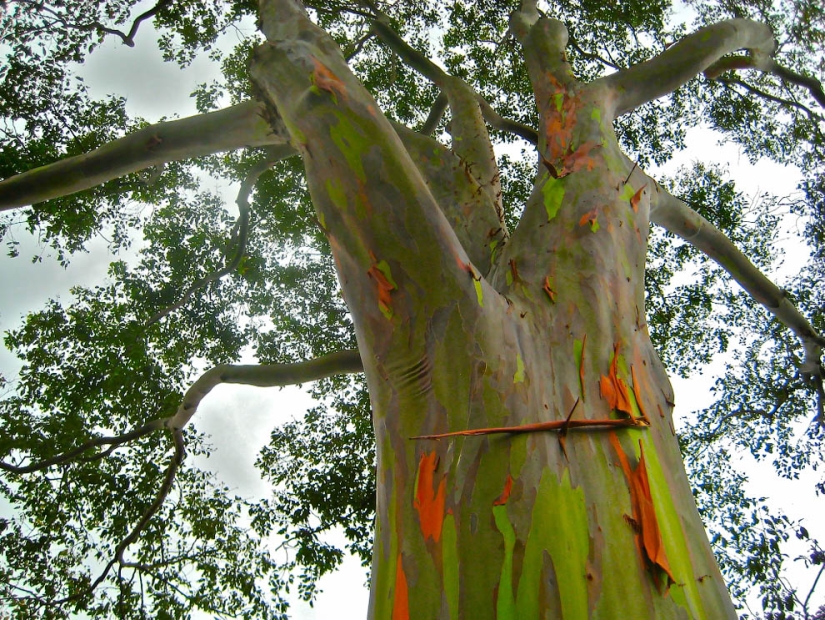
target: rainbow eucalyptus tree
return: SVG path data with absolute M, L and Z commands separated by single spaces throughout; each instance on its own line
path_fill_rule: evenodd
M 822 322 L 819 255 L 781 290 L 768 278 L 780 200 L 766 198 L 752 209 L 717 169 L 699 164 L 676 179 L 656 179 L 644 169 L 668 159 L 690 123 L 704 117 L 753 154 L 799 165 L 806 176 L 796 208 L 815 253 L 821 246 L 823 90 L 811 65 L 822 55 L 822 10 L 804 2 L 776 8 L 748 3 L 694 6 L 701 27 L 691 34 L 666 27 L 667 4 L 623 3 L 619 6 L 517 3 L 315 2 L 161 2 L 139 14 L 128 2 L 9 3 L 1 26 L 11 49 L 2 74 L 4 133 L 0 195 L 6 234 L 22 223 L 39 232 L 64 263 L 96 233 L 110 233 L 112 249 L 124 250 L 141 228 L 140 249 L 111 266 L 106 284 L 74 290 L 70 304 L 51 301 L 5 338 L 24 364 L 2 399 L 4 495 L 10 508 L 0 524 L 3 607 L 15 617 L 64 616 L 180 617 L 196 609 L 228 616 L 280 617 L 291 585 L 311 600 L 317 578 L 340 563 L 342 552 L 322 535 L 341 525 L 350 550 L 371 561 L 370 618 L 735 618 L 729 586 L 740 600 L 758 583 L 767 610 L 812 612 L 813 599 L 773 575 L 783 540 L 810 535 L 747 497 L 730 461 L 731 445 L 767 456 L 789 477 L 821 460 Z M 220 383 L 272 386 L 312 382 L 321 404 L 300 421 L 279 426 L 257 461 L 274 494 L 263 501 L 240 499 L 185 458 L 209 449 L 195 429 L 199 403 Z M 126 117 L 123 100 L 92 101 L 68 70 L 108 36 L 134 47 L 140 26 L 151 19 L 166 58 L 184 65 L 209 48 L 222 61 L 223 79 L 194 92 L 201 115 L 149 125 Z M 677 434 L 668 368 L 683 375 L 740 338 L 748 346 L 716 387 L 721 399 Z M 239 182 L 236 220 L 216 197 L 199 190 L 195 170 Z M 256 8 L 260 33 L 225 52 L 220 35 Z M 273 534 L 294 552 L 285 563 L 265 549 Z M 814 570 L 824 563 L 816 541 L 809 541 Z M 687 267 L 699 274 L 687 284 L 673 278 Z M 700 509 L 713 533 L 718 557 L 708 540 Z M 260 364 L 237 364 L 244 353 Z

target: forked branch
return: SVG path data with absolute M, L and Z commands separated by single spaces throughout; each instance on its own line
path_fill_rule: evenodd
M 386 17 L 382 15 L 373 24 L 373 29 L 380 40 L 384 43 L 406 63 L 436 85 L 447 98 L 451 112 L 450 132 L 453 137 L 453 150 L 465 163 L 468 174 L 474 178 L 495 208 L 500 217 L 499 226 L 504 226 L 499 175 L 492 146 L 478 99 L 478 95 L 465 81 L 450 75 L 408 44 L 388 25 Z
M 718 79 L 724 72 L 742 69 L 756 69 L 776 76 L 785 82 L 805 88 L 821 107 L 825 108 L 825 91 L 820 81 L 812 77 L 803 75 L 790 70 L 777 63 L 773 58 L 769 58 L 763 62 L 757 63 L 753 57 L 745 56 L 732 56 L 721 59 L 708 68 L 704 73 L 708 79 Z
M 98 21 L 82 24 L 75 23 L 68 21 L 62 16 L 42 3 L 31 0 L 24 0 L 25 4 L 32 6 L 41 12 L 49 15 L 56 21 L 60 23 L 67 28 L 85 31 L 97 31 L 105 35 L 108 34 L 116 36 L 126 45 L 133 48 L 135 45 L 134 39 L 142 22 L 150 18 L 159 12 L 163 8 L 171 4 L 172 0 L 159 0 L 156 5 L 137 16 L 134 20 L 128 33 L 125 33 L 120 30 L 108 27 Z M 0 8 L 2 8 L 2 3 L 0 3 Z
M 116 436 L 110 436 L 97 437 L 82 444 L 72 449 L 44 460 L 26 465 L 14 465 L 0 461 L 0 470 L 16 474 L 25 474 L 43 470 L 55 465 L 71 462 L 78 459 L 91 449 L 107 446 L 106 455 L 115 448 L 164 428 L 164 419 L 152 421 L 129 432 Z
M 363 368 L 359 353 L 355 350 L 338 352 L 301 363 L 269 365 L 220 365 L 204 373 L 186 392 L 177 411 L 171 416 L 154 420 L 134 430 L 115 437 L 98 437 L 73 449 L 37 463 L 21 466 L 0 463 L 0 469 L 17 474 L 25 474 L 42 470 L 52 466 L 78 460 L 84 453 L 97 447 L 108 446 L 112 449 L 159 430 L 170 430 L 174 452 L 166 469 L 163 480 L 153 499 L 136 524 L 117 545 L 113 556 L 92 583 L 82 590 L 60 599 L 48 599 L 34 594 L 29 598 L 42 606 L 63 604 L 86 597 L 98 588 L 116 565 L 135 567 L 139 565 L 125 560 L 124 555 L 128 547 L 135 542 L 153 517 L 157 514 L 170 491 L 185 456 L 184 426 L 190 421 L 204 397 L 216 386 L 222 383 L 244 384 L 262 387 L 283 386 L 308 382 L 339 374 L 362 372 Z

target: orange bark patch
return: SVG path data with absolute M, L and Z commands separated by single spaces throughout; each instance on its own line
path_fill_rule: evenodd
M 596 165 L 595 160 L 590 156 L 590 152 L 601 144 L 591 141 L 587 141 L 579 146 L 576 150 L 569 153 L 563 158 L 564 166 L 559 176 L 565 176 L 571 173 L 576 172 L 586 167 L 589 170 L 593 170 Z
M 374 264 L 368 269 L 367 274 L 377 283 L 377 289 L 379 308 L 386 318 L 392 318 L 392 309 L 391 292 L 397 288 L 395 284 L 388 279 L 387 275 L 381 268 L 381 264 L 377 263 L 376 257 L 370 251 L 370 256 Z M 382 263 L 386 268 L 386 263 L 382 261 Z
M 608 376 L 602 375 L 600 381 L 600 392 L 602 397 L 606 399 L 611 409 L 625 413 L 632 417 L 632 408 L 627 384 L 622 379 L 617 376 L 617 363 L 619 346 L 617 342 L 614 346 L 614 351 Z
M 409 610 L 408 589 L 406 576 L 403 568 L 402 557 L 400 552 L 397 557 L 396 576 L 392 620 L 409 620 Z
M 599 229 L 599 226 L 597 218 L 598 207 L 595 207 L 583 215 L 579 222 L 579 226 L 584 226 L 589 224 L 592 231 L 595 232 Z
M 640 188 L 636 192 L 630 199 L 630 204 L 634 211 L 634 212 L 638 212 L 638 206 L 642 196 L 644 190 L 646 186 L 646 184 Z
M 556 292 L 552 287 L 548 276 L 546 276 L 544 280 L 543 289 L 553 303 L 555 303 L 556 299 Z
M 634 366 L 631 366 L 631 374 L 633 385 L 633 390 L 637 405 L 639 409 L 641 416 L 642 420 L 649 424 L 649 420 L 644 409 L 644 406 L 642 402 L 642 393 L 641 387 L 636 375 Z
M 346 99 L 346 90 L 342 81 L 324 65 L 318 59 L 313 57 L 312 60 L 314 65 L 314 69 L 312 75 L 312 81 L 315 86 L 330 93 L 335 97 L 339 95 Z
M 513 482 L 512 477 L 508 474 L 503 490 L 501 494 L 493 503 L 494 506 L 497 506 L 506 504 L 508 500 L 511 493 Z
M 546 125 L 545 132 L 547 148 L 547 157 L 542 160 L 553 178 L 560 178 L 584 168 L 591 170 L 595 168 L 596 163 L 590 155 L 591 151 L 602 145 L 594 141 L 587 141 L 574 148 L 573 139 L 578 113 L 582 106 L 582 102 L 578 96 L 569 96 L 562 85 L 554 80 L 550 82 L 555 92 L 551 97 L 544 112 Z
M 627 457 L 622 448 L 615 433 L 610 432 L 610 441 L 617 453 L 623 471 L 629 482 L 633 515 L 632 520 L 636 534 L 637 546 L 643 552 L 645 557 L 650 564 L 660 569 L 667 576 L 666 587 L 675 582 L 666 554 L 661 533 L 653 504 L 645 461 L 643 446 L 640 441 L 640 459 L 635 469 L 631 470 Z M 659 576 L 654 572 L 654 581 L 659 584 Z
M 436 491 L 434 487 L 434 474 L 438 465 L 438 455 L 434 452 L 422 455 L 419 462 L 418 477 L 414 507 L 418 513 L 421 529 L 425 539 L 431 539 L 438 543 L 441 534 L 445 502 L 445 478 L 441 480 Z
M 513 281 L 517 282 L 521 280 L 519 274 L 516 261 L 514 259 L 510 259 L 509 264 L 511 276 Z

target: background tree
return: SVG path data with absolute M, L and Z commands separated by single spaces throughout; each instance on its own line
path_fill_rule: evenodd
M 5 119 L 0 204 L 11 210 L 2 230 L 12 236 L 15 224 L 39 232 L 63 263 L 100 232 L 117 252 L 137 243 L 137 260 L 113 262 L 105 285 L 77 290 L 68 306 L 53 301 L 5 338 L 25 364 L 2 400 L 4 495 L 15 510 L 0 531 L 3 593 L 14 615 L 162 616 L 200 609 L 223 615 L 278 617 L 290 583 L 311 599 L 317 577 L 339 564 L 343 552 L 323 539 L 325 531 L 342 524 L 350 550 L 369 561 L 375 503 L 374 448 L 379 447 L 377 551 L 373 563 L 373 613 L 430 615 L 528 613 L 536 605 L 569 613 L 643 609 L 656 617 L 728 606 L 675 451 L 669 386 L 647 336 L 670 371 L 685 375 L 734 342 L 745 344 L 717 386 L 718 402 L 693 420 L 678 437 L 724 574 L 737 598 L 757 586 L 770 614 L 812 616 L 811 599 L 774 575 L 785 539 L 810 535 L 748 497 L 730 458 L 737 446 L 769 459 L 790 478 L 822 459 L 818 423 L 799 435 L 800 421 L 822 420 L 821 371 L 822 169 L 822 11 L 814 2 L 695 4 L 698 26 L 736 17 L 760 21 L 721 22 L 673 46 L 685 31 L 666 25 L 668 4 L 545 4 L 546 20 L 528 3 L 376 4 L 313 3 L 311 16 L 340 46 L 345 56 L 289 2 L 262 2 L 260 21 L 266 39 L 247 39 L 228 53 L 214 46 L 220 34 L 257 9 L 253 3 L 163 2 L 138 8 L 127 2 L 34 3 L 9 2 L 0 27 L 9 52 L 3 67 L 0 105 Z M 219 382 L 278 385 L 313 381 L 319 408 L 275 431 L 258 464 L 275 491 L 267 502 L 245 503 L 183 457 L 209 448 L 188 423 L 204 395 Z M 757 267 L 769 269 L 780 201 L 768 197 L 752 207 L 716 169 L 701 165 L 659 185 L 641 170 L 682 146 L 686 126 L 707 119 L 751 154 L 799 165 L 807 178 L 792 211 L 804 218 L 814 259 L 779 291 L 725 237 L 744 250 Z M 222 64 L 224 79 L 194 93 L 203 116 L 152 125 L 126 118 L 123 100 L 92 101 L 70 70 L 108 36 L 134 46 L 136 32 L 151 19 L 166 58 L 184 65 L 206 51 Z M 408 436 L 550 422 L 550 427 L 513 436 L 408 441 Z M 196 181 L 202 172 L 240 182 L 237 220 Z M 278 563 L 261 541 L 276 532 L 295 553 Z M 528 155 L 493 157 L 490 139 L 501 144 L 522 140 Z M 648 212 L 655 223 L 691 241 L 685 245 L 654 229 L 645 258 Z M 742 294 L 701 252 L 717 260 L 747 290 Z M 824 566 L 817 541 L 810 541 L 812 570 Z M 482 550 L 490 564 L 454 560 Z M 253 355 L 263 366 L 235 366 L 242 355 Z M 347 304 L 343 303 L 333 273 L 333 255 Z M 673 278 L 687 268 L 697 275 L 688 281 Z

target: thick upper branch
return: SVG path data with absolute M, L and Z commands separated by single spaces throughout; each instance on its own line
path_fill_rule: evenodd
M 479 280 L 464 249 L 397 134 L 372 97 L 347 66 L 339 48 L 325 32 L 313 24 L 297 2 L 289 0 L 262 0 L 260 4 L 261 23 L 268 42 L 256 49 L 250 73 L 261 92 L 289 129 L 291 140 L 303 157 L 309 190 L 321 224 L 330 242 L 346 300 L 358 327 L 362 321 L 377 321 L 383 329 L 392 329 L 394 317 L 410 317 L 423 294 L 433 295 L 440 291 L 466 290 L 467 299 L 474 299 Z
M 265 120 L 265 106 L 257 101 L 249 101 L 220 111 L 152 125 L 103 146 L 87 154 L 72 157 L 13 176 L 0 182 L 0 211 L 28 205 L 81 191 L 133 172 L 172 161 L 187 159 L 240 148 L 286 143 L 286 132 L 279 133 L 271 128 L 278 123 Z
M 602 83 L 614 92 L 615 118 L 631 111 L 646 102 L 668 94 L 707 69 L 725 55 L 744 48 L 750 52 L 753 66 L 760 68 L 768 65 L 775 46 L 772 32 L 766 24 L 744 19 L 732 19 L 705 27 L 690 35 L 650 60 L 602 78 L 593 83 Z
M 662 226 L 685 240 L 717 262 L 756 300 L 770 311 L 780 321 L 799 337 L 804 346 L 805 358 L 801 371 L 819 377 L 821 372 L 820 359 L 825 340 L 811 325 L 781 290 L 754 266 L 731 241 L 728 237 L 685 203 L 658 186 L 658 190 L 651 202 L 651 221 Z
M 405 61 L 409 65 L 436 84 L 447 98 L 452 115 L 449 130 L 453 138 L 453 150 L 465 163 L 468 174 L 475 179 L 495 210 L 492 215 L 497 217 L 496 227 L 504 230 L 503 210 L 501 203 L 501 190 L 498 168 L 477 93 L 464 81 L 448 74 L 419 52 L 410 46 L 382 20 L 378 20 L 373 23 L 373 28 L 380 39 Z

